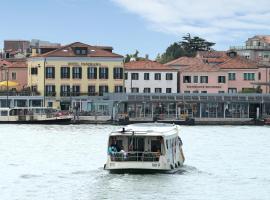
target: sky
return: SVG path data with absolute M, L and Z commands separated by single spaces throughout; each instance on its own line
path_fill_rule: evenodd
M 3 48 L 3 40 L 8 39 L 21 39 L 25 40 L 38 39 L 66 44 L 78 41 L 93 45 L 106 45 L 114 47 L 114 52 L 124 55 L 133 53 L 138 49 L 141 57 L 148 53 L 151 59 L 155 59 L 158 53 L 163 53 L 169 45 L 180 40 L 189 32 L 192 36 L 198 36 L 217 44 L 213 47 L 217 50 L 228 50 L 230 46 L 242 46 L 247 39 L 255 35 L 270 35 L 270 0 L 173 0 L 11 0 L 0 2 L 0 21 L 1 25 L 0 32 L 0 48 Z

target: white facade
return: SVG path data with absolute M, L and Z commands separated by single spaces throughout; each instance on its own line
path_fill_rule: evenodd
M 127 79 L 125 79 L 125 86 L 126 93 L 149 93 L 149 89 L 151 94 L 152 93 L 177 93 L 177 71 L 169 70 L 130 70 L 126 69 L 125 72 L 125 78 L 127 77 Z M 138 74 L 138 80 L 131 79 L 132 74 Z M 155 79 L 155 74 L 158 74 L 158 72 L 161 76 L 160 80 L 155 80 Z M 145 73 L 149 73 L 149 80 L 145 80 Z M 172 74 L 172 79 L 173 80 L 166 80 L 166 76 L 167 76 L 167 79 L 171 75 L 167 75 L 165 74 Z

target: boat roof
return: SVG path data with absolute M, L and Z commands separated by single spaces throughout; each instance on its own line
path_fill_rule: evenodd
M 178 134 L 179 127 L 178 125 L 162 123 L 137 123 L 139 124 L 134 124 L 128 125 L 124 127 L 123 128 L 111 133 L 111 136 L 122 135 L 131 135 L 134 133 L 135 135 L 160 136 L 167 136 L 171 135 Z

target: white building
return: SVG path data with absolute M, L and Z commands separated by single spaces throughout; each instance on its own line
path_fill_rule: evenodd
M 148 60 L 146 61 L 133 61 L 125 64 L 125 89 L 126 93 L 177 93 L 177 70 L 165 65 L 152 61 Z

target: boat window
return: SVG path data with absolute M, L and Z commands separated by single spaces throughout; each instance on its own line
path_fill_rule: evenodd
M 17 116 L 18 114 L 18 110 L 17 109 L 13 109 L 11 110 L 10 111 L 10 116 Z
M 0 115 L 1 113 L 1 116 L 8 116 L 8 111 L 1 111 Z
M 168 140 L 166 140 L 166 147 L 168 150 Z
M 161 151 L 161 144 L 160 140 L 151 140 L 151 152 L 157 152 L 158 150 Z

